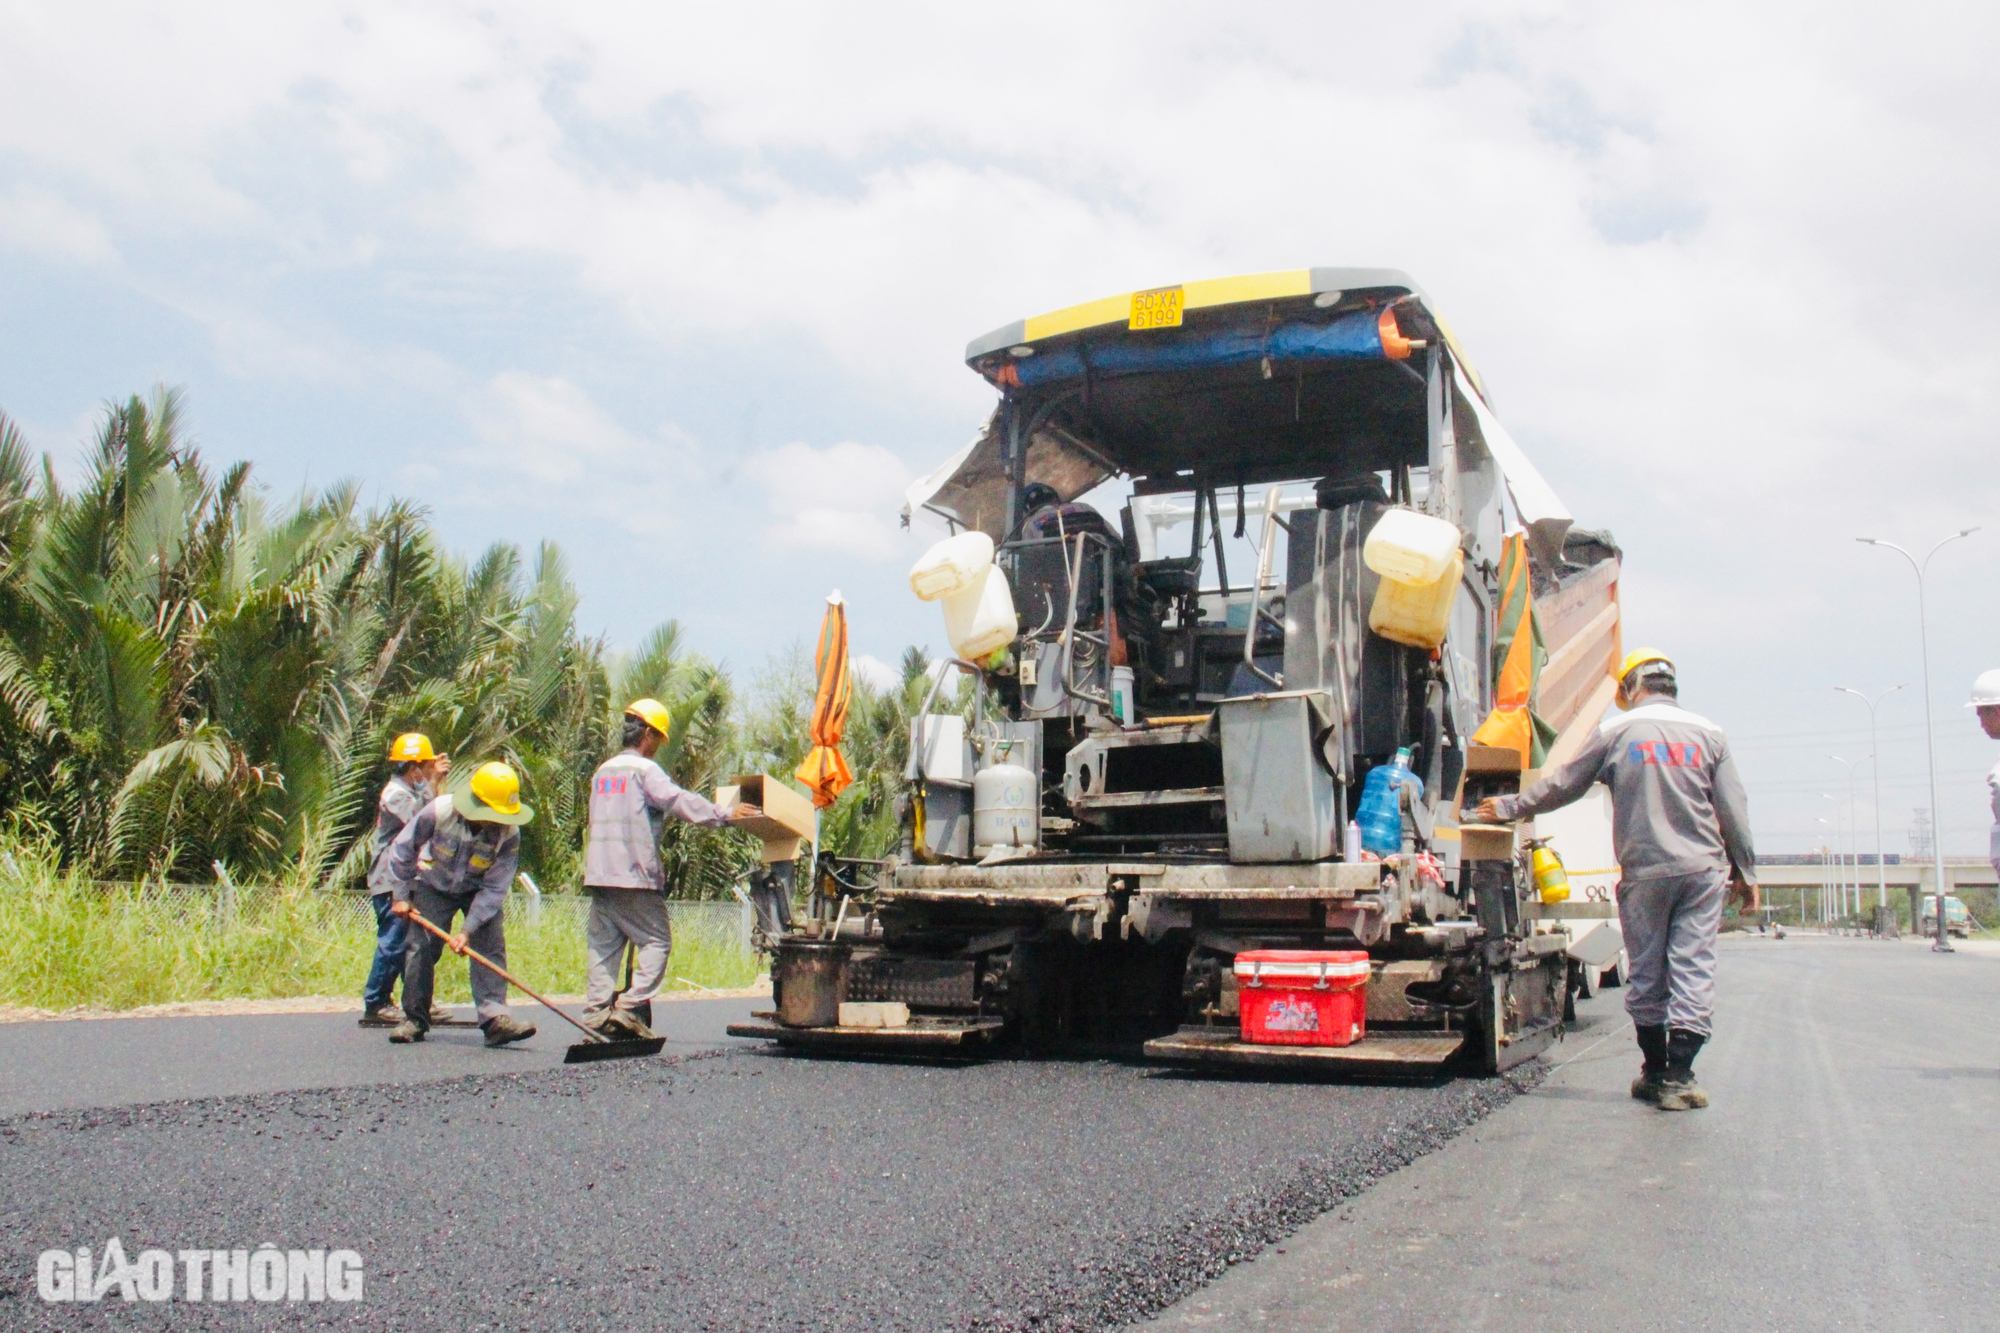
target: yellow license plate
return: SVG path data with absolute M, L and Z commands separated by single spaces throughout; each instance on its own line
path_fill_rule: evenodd
M 1185 294 L 1182 286 L 1176 286 L 1136 292 L 1132 294 L 1128 328 L 1134 330 L 1182 326 Z

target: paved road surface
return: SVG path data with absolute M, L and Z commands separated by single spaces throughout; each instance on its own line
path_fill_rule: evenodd
M 165 1042 L 149 1043 L 143 1021 L 50 1024 L 33 1040 L 61 1041 L 70 1072 L 43 1055 L 30 1097 L 73 1104 L 85 1077 L 108 1105 L 0 1119 L 0 1328 L 80 1326 L 108 1312 L 42 1305 L 34 1293 L 34 1256 L 47 1247 L 101 1246 L 115 1234 L 126 1248 L 352 1247 L 366 1259 L 366 1303 L 286 1308 L 286 1321 L 356 1327 L 770 1329 L 890 1330 L 1114 1328 L 1163 1305 L 1470 1123 L 1513 1093 L 1506 1082 L 1376 1086 L 1222 1082 L 1110 1062 L 938 1066 L 826 1062 L 713 1046 L 668 1059 L 538 1069 L 558 1050 L 490 1052 L 440 1043 L 403 1051 L 345 1025 L 279 1018 L 160 1020 Z M 137 1327 L 244 1327 L 269 1322 L 273 1309 L 175 1303 L 114 1312 Z M 133 1107 L 134 1089 L 186 1090 L 206 1077 L 236 1089 L 267 1077 L 280 1091 Z M 243 1063 L 269 1051 L 277 1073 L 216 1064 L 217 1039 L 180 1023 L 229 1024 Z M 317 1044 L 329 1087 L 297 1090 Z M 414 1081 L 500 1067 L 521 1072 Z M 208 1060 L 197 1078 L 186 1053 Z
M 367 1259 L 366 1303 L 284 1310 L 286 1320 L 313 1325 L 477 1328 L 936 1329 L 1121 1327 L 1184 1296 L 1156 1322 L 1164 1326 L 1341 1329 L 1956 1328 L 1994 1323 L 2000 1059 L 2000 959 L 1930 956 L 1921 945 L 1794 938 L 1725 945 L 1723 1038 L 1702 1060 L 1715 1108 L 1668 1117 L 1625 1098 L 1634 1060 L 1613 993 L 1590 1005 L 1543 1088 L 1517 1098 L 1506 1082 L 1384 1087 L 1206 1080 L 1104 1062 L 938 1067 L 805 1061 L 715 1042 L 728 1002 L 688 1011 L 679 1058 L 554 1069 L 561 1041 L 496 1054 L 448 1041 L 402 1052 L 336 1018 L 284 1017 L 49 1024 L 0 1034 L 0 1091 L 12 1106 L 76 1107 L 0 1121 L 0 1327 L 81 1327 L 114 1313 L 41 1306 L 32 1293 L 33 1255 L 53 1244 L 353 1246 Z M 135 1326 L 240 1327 L 267 1323 L 274 1310 L 175 1304 L 114 1312 Z M 150 1092 L 219 1089 L 253 1094 L 134 1106 Z
M 431 1081 L 506 1070 L 512 1072 L 560 1067 L 566 1047 L 581 1034 L 533 1003 L 514 1005 L 516 1016 L 539 1026 L 538 1037 L 518 1045 L 487 1052 L 478 1029 L 435 1029 L 421 1046 L 392 1047 L 382 1029 L 361 1029 L 355 1013 L 117 1019 L 0 1024 L 0 1117 L 33 1112 L 320 1088 Z M 655 1018 L 672 1054 L 739 1043 L 723 1030 L 768 999 L 668 1000 L 655 1004 Z M 469 1019 L 468 1006 L 453 1011 Z
M 1970 1329 L 2000 1327 L 2000 959 L 1965 953 L 1937 958 L 1922 945 L 1794 936 L 1724 943 L 1719 1038 L 1697 1064 L 1716 1101 L 1708 1111 L 1668 1116 L 1628 1099 L 1637 1057 L 1614 990 L 1584 1007 L 1590 1026 L 1552 1053 L 1553 1075 L 1438 1154 L 1423 1159 L 1167 1312 L 1149 1329 L 1504 1330 Z

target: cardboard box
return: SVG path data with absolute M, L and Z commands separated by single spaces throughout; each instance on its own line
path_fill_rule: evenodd
M 1467 749 L 1465 765 L 1467 771 L 1478 773 L 1520 773 L 1523 768 L 1522 757 L 1519 752 L 1508 748 L 1472 744 Z
M 1513 859 L 1515 850 L 1515 829 L 1508 825 L 1464 824 L 1459 828 L 1462 861 L 1507 861 Z
M 758 816 L 732 819 L 729 826 L 753 833 L 764 841 L 762 860 L 767 864 L 796 858 L 800 840 L 809 840 L 814 836 L 815 812 L 811 800 L 786 783 L 763 774 L 735 776 L 729 784 L 717 788 L 714 799 L 717 805 L 747 803 L 759 807 L 762 813 Z

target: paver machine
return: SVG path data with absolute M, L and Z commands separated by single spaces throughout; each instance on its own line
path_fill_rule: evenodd
M 808 1050 L 949 1053 L 1135 1048 L 1166 1062 L 1277 1067 L 1505 1070 L 1547 1047 L 1565 1020 L 1573 936 L 1535 894 L 1532 829 L 1472 827 L 1458 819 L 1481 795 L 1511 790 L 1578 745 L 1610 701 L 1619 649 L 1618 550 L 1606 534 L 1581 531 L 1492 413 L 1479 377 L 1423 291 L 1393 269 L 1318 268 L 1197 282 L 1116 296 L 1010 324 L 970 343 L 966 362 L 999 391 L 996 410 L 974 440 L 910 490 L 910 511 L 942 518 L 950 533 L 911 573 L 915 592 L 939 598 L 954 649 L 912 730 L 902 848 L 867 877 L 851 865 L 823 868 L 807 910 L 770 925 L 776 1007 L 732 1031 Z M 1276 1045 L 1245 1040 L 1240 957 L 1270 950 L 1366 952 L 1365 1036 L 1346 1045 Z M 1524 637 L 1536 744 L 1476 743 L 1505 693 L 1502 652 Z M 1364 809 L 1371 771 L 1387 768 L 1393 806 Z M 1408 568 L 1411 535 L 1437 544 L 1427 570 Z

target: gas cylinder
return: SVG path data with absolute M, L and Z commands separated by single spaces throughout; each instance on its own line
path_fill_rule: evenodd
M 1038 847 L 1040 820 L 1040 796 L 1037 775 L 1026 767 L 1006 762 L 1002 761 L 977 771 L 973 784 L 973 839 L 975 856 L 983 856 L 998 847 Z
M 1538 842 L 1533 845 L 1531 861 L 1534 881 L 1541 902 L 1547 904 L 1563 902 L 1569 898 L 1570 892 L 1565 869 L 1559 854 L 1545 842 Z

